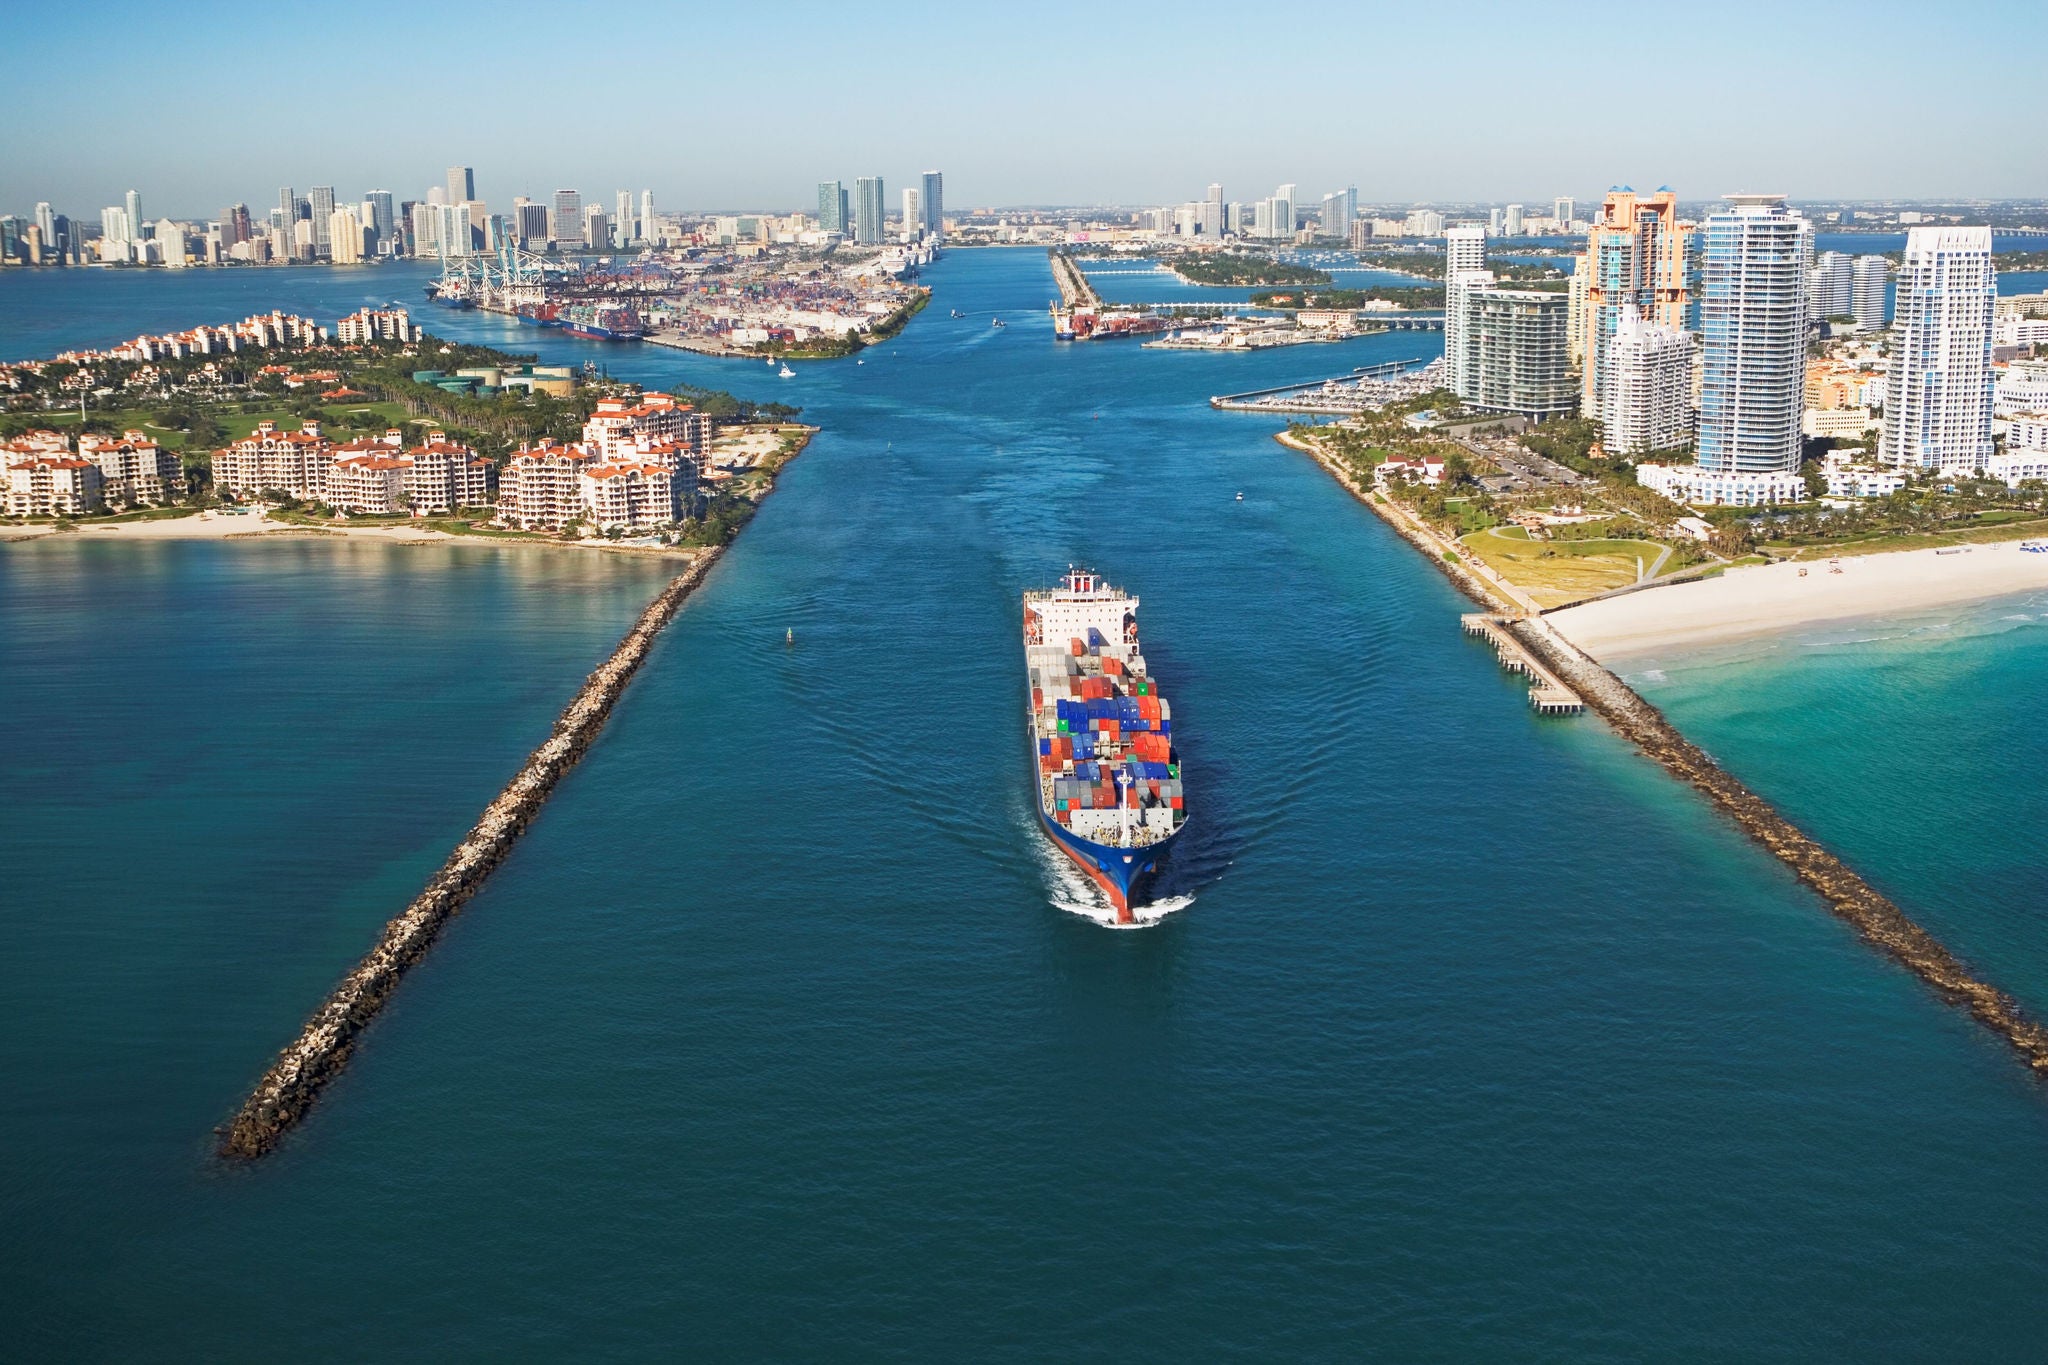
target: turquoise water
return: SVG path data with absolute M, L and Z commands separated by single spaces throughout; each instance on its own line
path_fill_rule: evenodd
M 2048 941 L 2039 916 L 2048 894 L 2042 834 L 2048 827 L 2048 785 L 2041 782 L 2041 678 L 2048 673 L 2048 594 L 2033 591 L 1979 604 L 1839 624 L 1669 657 L 1628 660 L 1622 671 L 1683 729 L 1706 740 L 1723 761 L 1887 891 L 1911 906 L 1921 922 L 2039 1016 L 2048 1016 Z
M 275 544 L 0 547 L 0 1206 L 10 1356 L 573 1356 L 882 1359 L 2024 1358 L 2037 1353 L 2048 1206 L 2048 1102 L 1982 1031 L 1864 949 L 1772 861 L 1592 721 L 1546 722 L 1457 626 L 1462 600 L 1313 465 L 1270 441 L 1271 421 L 1209 410 L 1216 390 L 1315 377 L 1318 363 L 1262 352 L 1233 364 L 1048 339 L 1043 252 L 962 252 L 934 267 L 935 305 L 864 364 L 768 369 L 537 334 L 469 314 L 428 319 L 463 334 L 803 404 L 825 430 L 666 635 L 586 761 L 375 1027 L 346 1075 L 276 1158 L 224 1171 L 207 1158 L 211 1125 L 433 868 L 649 594 L 655 570 L 564 551 Z M 1196 799 L 1169 892 L 1191 899 L 1157 929 L 1112 934 L 1077 912 L 1030 816 L 1018 709 L 1016 592 L 1089 560 L 1143 596 L 1148 655 L 1174 699 Z M 1907 855 L 1867 839 L 1869 871 L 1995 977 L 2033 991 L 2026 903 L 2038 904 L 2038 872 L 2021 801 L 2004 856 L 2037 881 L 1949 880 L 1967 854 L 1921 855 L 2005 816 L 1961 758 L 1948 767 L 1825 754 L 1830 772 L 1859 770 L 1923 813 Z M 1859 753 L 1899 743 L 1902 723 L 1958 745 L 1980 715 L 1821 690 L 1842 713 L 1834 743 Z M 137 310 L 191 321 L 248 311 L 214 293 L 228 275 L 126 277 Z M 1999 676 L 2011 777 L 2039 770 L 2038 660 Z M 1702 739 L 1746 776 L 1780 722 L 1762 709 L 1700 712 Z M 351 272 L 282 271 L 298 302 L 330 317 L 365 291 Z M 1886 798 L 1817 780 L 1787 799 L 1818 829 Z M 1346 364 L 1433 344 L 1425 335 L 1363 339 Z M 30 293 L 0 276 L 0 310 L 17 317 Z

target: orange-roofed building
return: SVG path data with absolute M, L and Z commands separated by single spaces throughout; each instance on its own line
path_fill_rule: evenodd
M 164 448 L 139 430 L 129 430 L 117 438 L 88 433 L 79 436 L 79 456 L 92 461 L 101 471 L 106 499 L 129 505 L 162 505 L 186 492 L 182 463 L 176 453 Z
M 327 472 L 335 457 L 332 443 L 322 435 L 319 422 L 307 421 L 295 432 L 281 431 L 275 422 L 265 420 L 247 437 L 213 456 L 213 482 L 218 491 L 236 495 L 274 491 L 308 501 L 327 502 Z
M 10 516 L 77 515 L 104 510 L 103 479 L 99 469 L 92 461 L 65 455 L 40 455 L 11 463 L 7 469 L 6 504 Z

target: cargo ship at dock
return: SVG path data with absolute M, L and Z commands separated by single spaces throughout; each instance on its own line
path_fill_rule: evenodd
M 1106 584 L 1091 571 L 1072 569 L 1056 590 L 1026 591 L 1022 599 L 1031 745 L 1038 819 L 1049 837 L 1107 896 L 1119 925 L 1136 924 L 1133 906 L 1146 879 L 1155 874 L 1187 820 L 1180 758 L 1172 737 L 1171 708 L 1146 670 L 1135 619 L 1140 600 Z
M 645 329 L 636 307 L 629 303 L 563 303 L 556 307 L 553 324 L 571 335 L 597 340 L 636 341 L 642 339 Z

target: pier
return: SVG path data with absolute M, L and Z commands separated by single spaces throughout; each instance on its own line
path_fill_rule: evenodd
M 608 659 L 592 673 L 559 717 L 549 737 L 529 758 L 414 900 L 388 924 L 376 945 L 341 981 L 272 1064 L 219 1137 L 218 1153 L 224 1158 L 252 1160 L 271 1152 L 312 1106 L 324 1085 L 342 1072 L 359 1035 L 372 1022 L 410 968 L 424 958 L 447 921 L 502 863 L 562 777 L 587 751 L 657 637 L 714 563 L 717 550 L 703 552 L 654 598 Z
M 1049 254 L 1054 279 L 1059 291 L 1061 308 L 1070 311 L 1077 309 L 1099 310 L 1103 305 L 1083 271 L 1067 253 L 1054 248 Z
M 1536 658 L 1509 628 L 1511 618 L 1491 614 L 1475 613 L 1462 615 L 1461 621 L 1465 635 L 1482 637 L 1494 647 L 1498 658 L 1504 668 L 1527 677 L 1530 682 L 1528 698 L 1532 708 L 1545 715 L 1573 715 L 1585 710 L 1585 702 Z

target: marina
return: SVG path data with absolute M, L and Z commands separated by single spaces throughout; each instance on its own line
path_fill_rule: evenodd
M 1390 404 L 1440 389 L 1446 381 L 1446 369 L 1440 357 L 1425 363 L 1419 358 L 1380 362 L 1325 379 L 1286 384 L 1209 397 L 1209 407 L 1241 412 L 1296 413 L 1343 416 L 1378 410 Z

